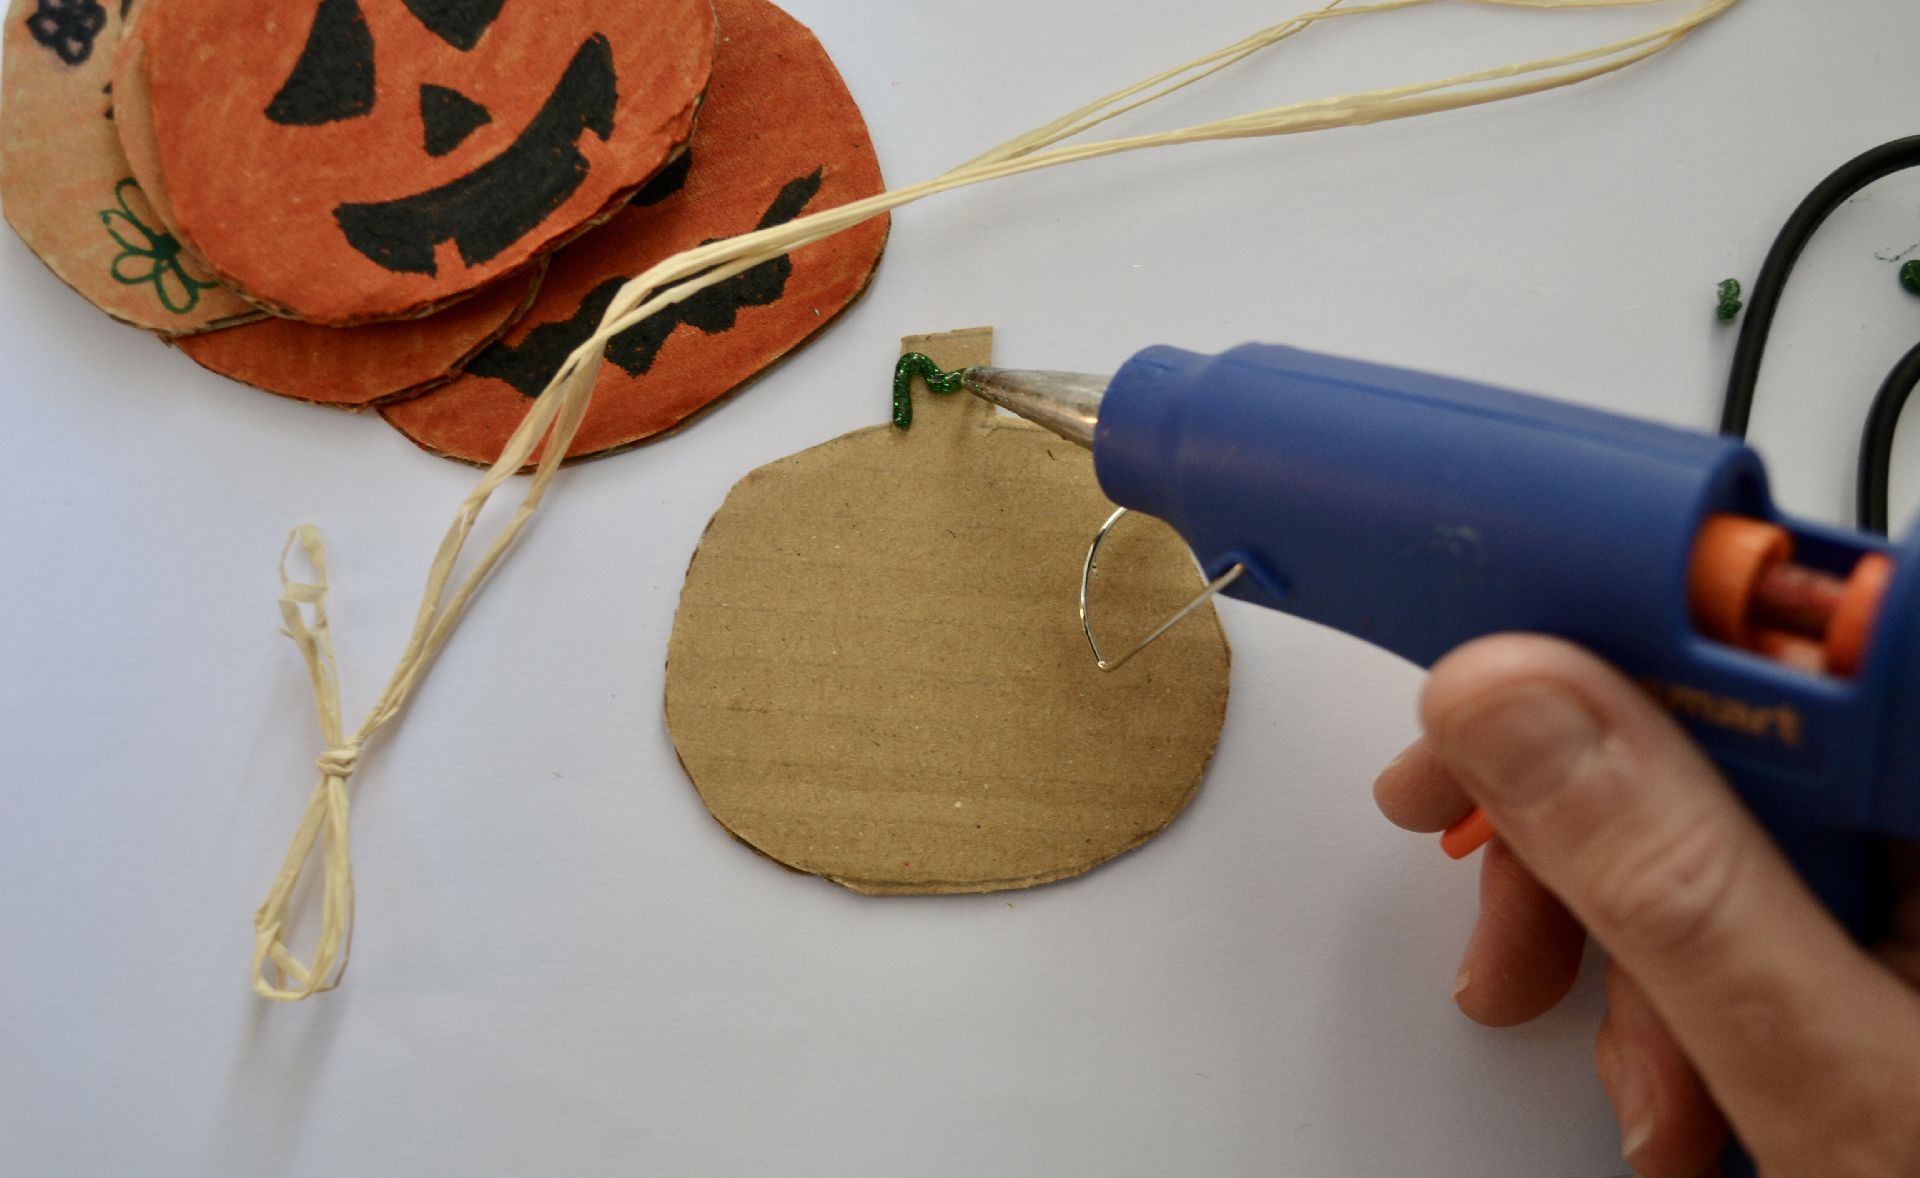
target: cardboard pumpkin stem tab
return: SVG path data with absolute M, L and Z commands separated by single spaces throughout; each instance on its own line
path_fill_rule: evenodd
M 896 364 L 893 379 L 893 424 L 901 430 L 911 429 L 913 421 L 913 389 L 916 377 L 930 393 L 950 394 L 963 388 L 963 370 L 944 371 L 927 356 L 917 352 L 910 352 L 902 355 Z

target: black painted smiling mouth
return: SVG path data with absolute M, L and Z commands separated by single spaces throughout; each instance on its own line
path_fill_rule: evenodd
M 435 249 L 442 241 L 453 240 L 462 259 L 469 267 L 489 261 L 537 227 L 582 185 L 590 167 L 577 145 L 587 130 L 605 142 L 612 135 L 617 98 L 616 77 L 609 41 L 595 33 L 578 50 L 547 100 L 512 144 L 468 174 L 437 188 L 384 202 L 341 204 L 333 213 L 351 246 L 386 270 L 436 275 Z
M 632 377 L 646 374 L 668 338 L 683 324 L 710 335 L 733 329 L 742 310 L 773 305 L 783 297 L 793 269 L 792 258 L 782 254 L 714 284 L 612 336 L 604 356 Z M 502 380 L 529 398 L 538 396 L 568 354 L 595 330 L 614 297 L 631 276 L 617 275 L 605 279 L 588 292 L 571 317 L 534 327 L 517 346 L 498 342 L 483 350 L 467 366 L 469 374 Z M 784 185 L 757 223 L 762 230 L 794 220 L 820 191 L 825 169 L 819 168 Z M 684 183 L 685 169 L 669 169 Z

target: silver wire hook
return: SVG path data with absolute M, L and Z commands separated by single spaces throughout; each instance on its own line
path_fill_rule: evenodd
M 1100 671 L 1112 671 L 1119 668 L 1197 610 L 1246 571 L 1245 563 L 1237 563 L 1207 583 L 1200 593 L 1151 632 L 1137 644 L 1116 659 L 1108 660 L 1104 655 L 1093 626 L 1089 601 L 1090 580 L 1096 565 L 1098 551 L 1112 528 L 1130 510 L 1123 507 L 1115 510 L 1100 528 L 1089 546 L 1083 566 L 1079 589 L 1079 614 L 1083 631 Z

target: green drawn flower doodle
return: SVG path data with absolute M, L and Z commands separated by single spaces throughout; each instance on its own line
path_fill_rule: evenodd
M 129 191 L 139 191 L 138 182 L 129 177 L 115 184 L 117 208 L 100 211 L 99 217 L 107 232 L 122 249 L 111 264 L 111 275 L 120 284 L 132 286 L 152 284 L 158 299 L 167 310 L 175 314 L 185 314 L 197 307 L 201 291 L 215 287 L 218 283 L 196 279 L 186 271 L 180 260 L 181 246 L 171 234 L 153 229 L 144 223 L 128 204 Z M 138 265 L 142 259 L 148 263 L 143 269 Z M 117 223 L 123 223 L 129 234 Z

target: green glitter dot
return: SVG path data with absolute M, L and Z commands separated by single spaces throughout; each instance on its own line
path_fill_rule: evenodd
M 1718 300 L 1716 315 L 1721 322 L 1730 322 L 1738 316 L 1743 306 L 1741 297 L 1742 291 L 1741 283 L 1737 279 L 1729 278 L 1720 283 L 1717 288 Z
M 942 371 L 927 355 L 915 352 L 902 355 L 896 365 L 893 380 L 893 425 L 903 430 L 911 427 L 913 418 L 912 383 L 916 376 L 920 377 L 930 391 L 943 394 L 955 392 L 962 384 L 962 372 L 958 370 L 951 372 Z
M 1920 260 L 1910 260 L 1901 266 L 1898 273 L 1901 285 L 1909 292 L 1916 295 L 1920 295 Z

